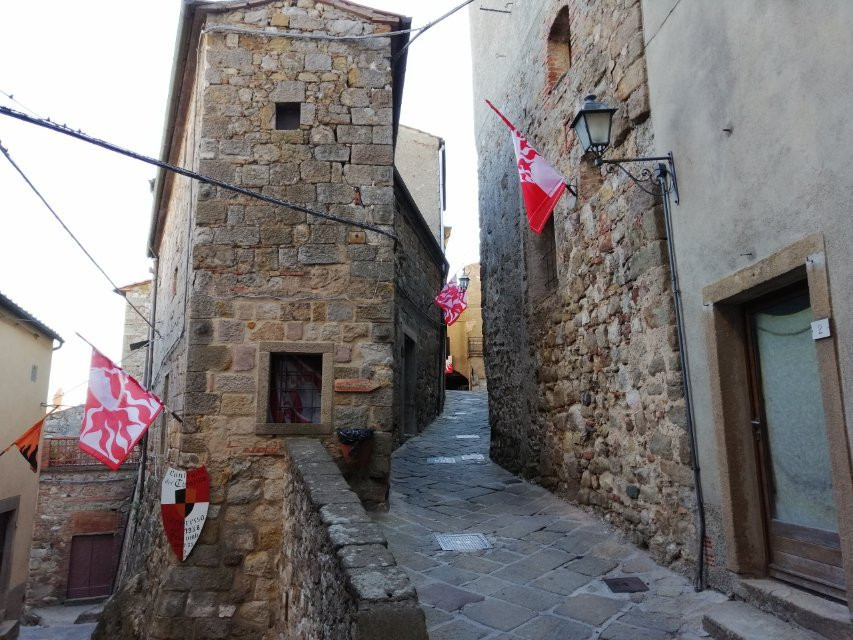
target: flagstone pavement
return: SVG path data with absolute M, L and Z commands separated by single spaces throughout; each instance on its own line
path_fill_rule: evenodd
M 700 627 L 704 611 L 727 598 L 713 591 L 696 593 L 687 579 L 652 562 L 647 553 L 624 540 L 598 518 L 509 473 L 488 459 L 490 437 L 486 394 L 449 391 L 444 413 L 420 435 L 409 440 L 393 454 L 390 512 L 373 516 L 382 526 L 395 557 L 413 581 L 426 617 L 431 640 L 693 640 L 709 636 Z M 441 551 L 433 535 L 437 533 L 482 533 L 494 548 L 470 552 Z M 648 587 L 647 593 L 611 594 L 602 577 L 638 576 Z

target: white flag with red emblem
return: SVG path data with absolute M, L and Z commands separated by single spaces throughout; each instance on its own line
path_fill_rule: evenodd
M 148 392 L 132 377 L 98 351 L 93 349 L 87 398 L 79 441 L 80 448 L 114 470 L 118 469 L 130 452 L 165 406 L 155 395 Z
M 442 309 L 444 322 L 449 326 L 453 324 L 467 307 L 465 291 L 458 286 L 455 275 L 452 280 L 446 284 L 439 294 L 435 297 L 435 303 Z
M 541 233 L 557 203 L 567 187 L 565 179 L 530 145 L 525 137 L 490 101 L 486 100 L 487 104 L 495 111 L 511 130 L 523 197 L 530 227 L 535 233 Z

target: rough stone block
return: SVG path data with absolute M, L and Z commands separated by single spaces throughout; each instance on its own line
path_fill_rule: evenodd
M 271 101 L 283 103 L 286 102 L 305 102 L 305 83 L 300 81 L 283 81 L 278 83 L 273 91 L 271 91 L 269 97 Z
M 389 145 L 381 145 L 371 144 L 367 145 L 361 144 L 354 144 L 352 148 L 352 160 L 353 164 L 375 165 L 391 165 L 394 161 L 394 155 L 393 146 Z
M 415 603 L 396 603 L 392 605 L 377 603 L 359 607 L 357 618 L 358 637 L 365 639 L 424 640 L 428 638 L 424 613 L 422 609 Z
M 313 244 L 299 247 L 298 254 L 298 259 L 300 263 L 308 265 L 315 264 L 333 264 L 343 262 L 342 248 L 337 245 L 329 244 Z
M 402 570 L 395 566 L 369 569 L 354 570 L 349 572 L 348 577 L 350 585 L 357 599 L 369 601 L 397 601 L 417 598 L 416 593 L 407 576 Z

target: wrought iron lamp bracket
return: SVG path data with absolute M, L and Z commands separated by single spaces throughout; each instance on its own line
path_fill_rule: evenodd
M 679 193 L 673 157 L 671 152 L 666 156 L 631 158 L 621 158 L 607 159 L 602 157 L 600 153 L 596 153 L 594 161 L 595 166 L 605 166 L 606 173 L 611 173 L 618 169 L 630 178 L 642 191 L 656 197 L 663 197 L 671 193 L 674 199 L 675 204 L 679 204 Z M 627 163 L 658 163 L 654 168 L 644 168 L 636 175 L 623 166 Z

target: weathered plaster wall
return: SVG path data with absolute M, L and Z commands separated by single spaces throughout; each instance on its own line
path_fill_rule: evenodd
M 694 497 L 661 210 L 621 175 L 603 173 L 582 156 L 569 125 L 584 95 L 591 92 L 619 108 L 614 121 L 612 156 L 638 156 L 653 151 L 639 3 L 635 0 L 567 3 L 550 1 L 514 8 L 511 15 L 471 10 L 474 59 L 479 71 L 475 79 L 475 111 L 480 169 L 481 256 L 487 369 L 493 434 L 492 456 L 510 469 L 519 470 L 566 497 L 592 507 L 666 562 L 695 559 Z M 482 99 L 491 99 L 528 137 L 532 145 L 565 176 L 579 181 L 579 199 L 565 195 L 554 213 L 557 283 L 549 287 L 543 276 L 546 241 L 529 231 L 520 201 L 517 172 L 508 130 Z M 565 72 L 555 73 L 547 58 L 549 30 L 563 7 L 568 7 L 572 64 Z
M 849 150 L 853 144 L 848 105 L 853 101 L 853 70 L 847 62 L 853 55 L 849 26 L 853 20 L 853 4 L 842 0 L 821 3 L 819 13 L 808 3 L 739 2 L 732 0 L 710 3 L 643 2 L 654 134 L 660 150 L 674 151 L 682 203 L 673 209 L 674 240 L 681 281 L 703 485 L 708 506 L 710 532 L 718 565 L 726 563 L 720 511 L 721 479 L 709 376 L 702 288 L 774 254 L 812 233 L 823 233 L 833 310 L 833 324 L 848 431 L 853 410 L 853 305 L 849 290 L 853 277 L 850 249 L 853 238 L 850 212 L 853 190 L 849 169 Z
M 484 391 L 487 387 L 484 358 L 481 351 L 479 356 L 469 351 L 469 338 L 482 339 L 483 333 L 482 285 L 480 263 L 468 265 L 462 269 L 464 274 L 469 277 L 469 284 L 466 293 L 467 307 L 456 322 L 448 328 L 453 368 L 468 378 L 471 390 Z
M 41 404 L 47 401 L 47 388 L 51 364 L 53 341 L 5 309 L 0 307 L 0 351 L 3 355 L 3 364 L 0 368 L 0 436 L 4 447 L 13 442 L 45 414 L 45 410 Z M 5 570 L 0 573 L 0 622 L 19 618 L 23 606 L 29 561 L 29 550 L 38 489 L 38 475 L 32 472 L 26 461 L 14 447 L 0 458 L 0 510 L 5 511 L 14 507 L 16 512 L 6 532 L 13 537 L 9 555 L 4 555 Z
M 438 243 L 443 243 L 443 214 L 441 198 L 441 166 L 439 160 L 443 140 L 437 136 L 408 126 L 399 126 L 395 150 L 395 166 L 406 183 L 422 215 Z

